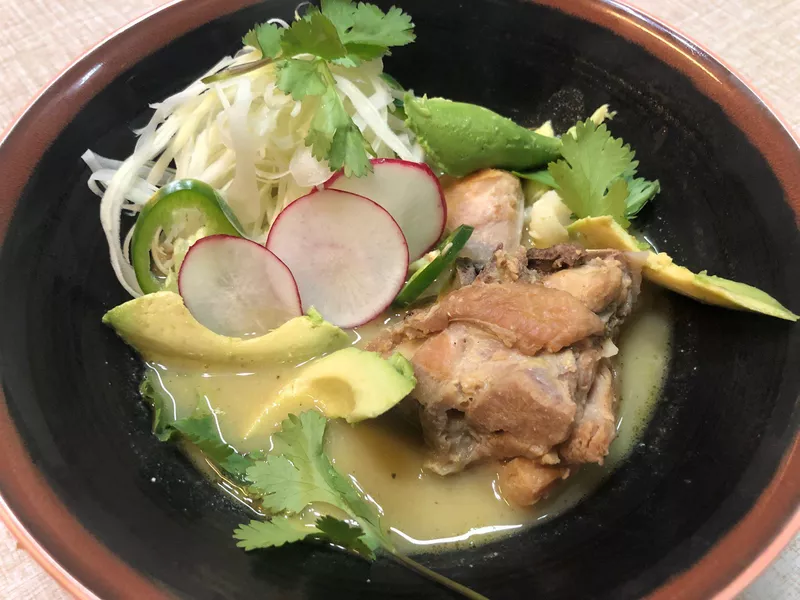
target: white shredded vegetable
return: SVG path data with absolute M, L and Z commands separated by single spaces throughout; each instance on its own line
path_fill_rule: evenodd
M 274 219 L 291 202 L 327 180 L 332 174 L 326 162 L 319 162 L 304 143 L 314 112 L 314 101 L 298 102 L 277 89 L 276 68 L 271 64 L 245 74 L 207 84 L 201 79 L 230 67 L 258 60 L 259 54 L 254 49 L 245 47 L 235 57 L 226 57 L 186 89 L 152 106 L 154 112 L 149 122 L 137 132 L 138 139 L 133 154 L 123 161 L 102 157 L 88 150 L 82 158 L 92 171 L 88 184 L 91 190 L 101 198 L 101 221 L 108 241 L 112 266 L 121 284 L 134 296 L 142 295 L 130 261 L 131 231 L 123 232 L 120 225 L 123 212 L 134 214 L 164 185 L 176 179 L 193 178 L 201 180 L 217 189 L 232 208 L 250 238 L 263 242 Z M 394 113 L 394 101 L 398 94 L 382 77 L 383 61 L 375 60 L 353 68 L 334 68 L 335 83 L 346 109 L 376 156 L 421 161 L 424 153 Z M 178 265 L 163 260 L 160 266 L 172 273 Z M 285 22 L 273 18 L 273 23 L 286 28 Z

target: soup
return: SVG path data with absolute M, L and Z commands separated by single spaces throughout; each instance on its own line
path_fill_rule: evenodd
M 615 363 L 621 399 L 618 414 L 617 437 L 603 466 L 589 464 L 562 484 L 555 494 L 531 507 L 513 506 L 502 497 L 495 463 L 484 464 L 445 478 L 423 470 L 425 445 L 418 425 L 397 411 L 352 426 L 340 421 L 332 422 L 327 435 L 327 449 L 337 469 L 351 475 L 380 513 L 399 546 L 410 552 L 435 552 L 470 546 L 558 516 L 590 494 L 624 459 L 647 424 L 665 376 L 669 360 L 671 327 L 669 305 L 663 293 L 648 287 L 643 290 L 637 309 L 621 331 Z M 274 393 L 307 365 L 284 364 L 264 372 L 197 372 L 150 363 L 168 397 L 173 400 L 173 418 L 182 418 L 194 412 L 199 400 L 215 411 L 223 439 L 242 452 L 270 449 L 269 437 L 289 414 L 315 409 L 313 397 L 292 405 L 274 403 Z M 395 312 L 383 315 L 368 326 L 349 331 L 356 346 L 365 346 L 384 326 L 398 321 L 404 314 Z M 219 473 L 206 467 L 205 472 L 219 480 Z M 203 462 L 202 456 L 194 454 L 195 461 Z M 227 482 L 229 493 L 237 487 Z

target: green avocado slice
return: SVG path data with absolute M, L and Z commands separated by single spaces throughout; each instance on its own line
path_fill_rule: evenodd
M 375 417 L 390 409 L 412 391 L 416 384 L 411 364 L 399 354 L 385 360 L 378 354 L 351 347 L 348 335 L 341 329 L 326 322 L 313 310 L 309 315 L 292 319 L 271 332 L 259 337 L 245 339 L 222 336 L 212 332 L 195 320 L 177 293 L 165 291 L 149 294 L 123 304 L 107 312 L 102 322 L 114 328 L 119 336 L 141 354 L 145 360 L 188 371 L 216 371 L 219 367 L 268 370 L 282 364 L 297 365 L 296 375 L 276 393 L 275 401 L 291 406 L 301 399 L 310 399 L 328 418 L 343 418 L 352 423 Z
M 218 335 L 197 322 L 185 306 L 181 296 L 173 292 L 165 291 L 145 295 L 116 307 L 105 314 L 103 322 L 112 327 L 123 340 L 135 349 L 149 362 L 176 363 L 189 367 L 207 368 L 212 365 L 250 367 L 265 363 L 301 362 L 345 347 L 351 343 L 346 333 L 337 327 L 324 321 L 317 315 L 296 317 L 266 335 L 252 338 L 237 338 Z
M 416 385 L 412 364 L 398 353 L 387 360 L 376 353 L 351 347 L 339 350 L 312 363 L 296 378 L 280 390 L 278 396 L 281 402 L 288 401 L 293 397 L 311 396 L 329 418 L 343 418 L 352 423 L 376 417 L 392 408 L 410 393 Z
M 673 259 L 666 254 L 648 251 L 643 269 L 644 276 L 655 283 L 678 293 L 705 303 L 736 310 L 744 310 L 763 314 L 790 321 L 797 321 L 800 317 L 789 310 L 768 294 L 752 286 L 708 274 L 704 270 L 697 275 L 685 267 L 674 264 Z M 640 253 L 641 249 L 636 239 L 615 222 L 610 216 L 582 218 L 569 226 L 568 231 L 579 236 L 580 240 L 589 248 L 611 248 Z
M 478 105 L 456 102 L 441 98 L 416 97 L 410 92 L 406 92 L 404 100 L 407 126 L 415 133 L 420 144 L 426 152 L 426 160 L 435 167 L 451 176 L 462 177 L 480 169 L 494 167 L 520 171 L 532 170 L 559 158 L 561 153 L 561 143 L 559 139 L 535 133 L 492 111 Z

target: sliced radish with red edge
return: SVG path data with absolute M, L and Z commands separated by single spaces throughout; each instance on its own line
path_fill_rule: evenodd
M 351 193 L 322 188 L 296 200 L 283 210 L 271 226 L 266 246 L 287 265 L 296 279 L 305 310 L 314 307 L 331 323 L 344 328 L 355 327 L 373 319 L 389 306 L 403 285 L 408 270 L 409 258 L 406 240 L 398 224 L 386 210 L 368 198 Z
M 447 215 L 445 198 L 438 179 L 427 165 L 398 159 L 372 159 L 373 172 L 361 177 L 345 177 L 342 172 L 336 173 L 325 183 L 325 187 L 355 193 L 371 199 L 389 212 L 401 228 L 409 246 L 409 254 L 412 261 L 421 257 L 437 244 L 445 229 Z
M 199 323 L 218 334 L 234 337 L 266 334 L 292 318 L 303 315 L 302 305 L 296 282 L 289 268 L 271 252 L 259 244 L 242 238 L 226 235 L 214 235 L 200 239 L 188 251 L 179 273 L 179 290 L 187 308 Z

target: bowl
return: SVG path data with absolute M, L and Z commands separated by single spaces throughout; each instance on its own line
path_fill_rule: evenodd
M 118 32 L 77 61 L 44 90 L 7 133 L 0 147 L 0 351 L 2 358 L 0 445 L 6 463 L 0 474 L 3 518 L 27 550 L 78 598 L 199 598 L 448 597 L 444 591 L 383 560 L 373 565 L 311 544 L 247 554 L 235 548 L 230 532 L 243 516 L 234 502 L 211 486 L 173 446 L 161 444 L 149 433 L 149 412 L 137 395 L 140 361 L 99 319 L 107 309 L 127 299 L 111 271 L 95 199 L 86 187 L 88 172 L 79 157 L 87 147 L 107 156 L 125 157 L 135 142 L 130 130 L 143 122 L 149 104 L 177 91 L 223 55 L 233 52 L 252 23 L 276 16 L 290 19 L 297 0 L 196 0 L 170 4 Z M 704 50 L 658 22 L 620 3 L 598 0 L 471 0 L 468 6 L 452 1 L 398 1 L 417 23 L 418 41 L 387 59 L 387 71 L 416 91 L 484 104 L 530 126 L 551 117 L 561 129 L 606 101 L 619 111 L 612 130 L 636 148 L 645 176 L 662 180 L 663 194 L 640 215 L 639 227 L 679 263 L 760 286 L 797 311 L 800 305 L 798 214 L 800 210 L 800 150 L 784 126 L 750 88 Z M 421 557 L 426 564 L 492 598 L 727 598 L 744 588 L 800 526 L 800 451 L 798 447 L 800 327 L 760 316 L 722 310 L 673 297 L 674 339 L 669 375 L 653 418 L 626 462 L 577 507 L 557 519 L 514 536 L 464 551 Z

